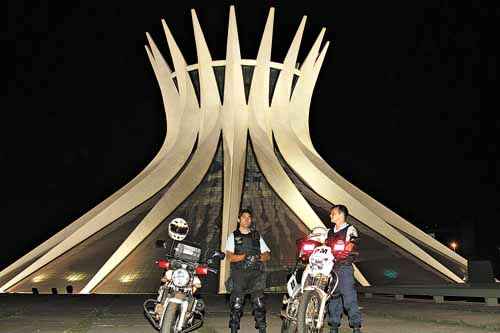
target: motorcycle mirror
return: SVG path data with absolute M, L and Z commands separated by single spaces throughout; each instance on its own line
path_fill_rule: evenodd
M 225 253 L 219 251 L 215 251 L 213 255 L 212 254 L 212 258 L 220 258 L 222 261 L 225 257 Z
M 165 248 L 165 241 L 163 240 L 157 240 L 156 243 L 156 247 L 159 248 Z

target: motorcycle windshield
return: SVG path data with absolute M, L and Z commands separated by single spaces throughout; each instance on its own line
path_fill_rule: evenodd
M 197 262 L 200 260 L 201 256 L 201 252 L 202 252 L 200 248 L 195 246 L 189 245 L 185 243 L 178 243 L 175 249 L 175 257 L 179 259 L 185 260 L 193 262 Z

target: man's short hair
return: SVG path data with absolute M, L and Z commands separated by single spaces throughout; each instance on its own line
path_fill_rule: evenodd
M 239 218 L 245 213 L 250 214 L 248 215 L 252 216 L 252 212 L 250 208 L 244 208 L 240 210 L 238 214 L 238 218 Z
M 331 211 L 335 208 L 337 208 L 344 216 L 346 220 L 349 214 L 348 210 L 346 206 L 341 204 L 338 204 L 333 206 L 330 211 Z

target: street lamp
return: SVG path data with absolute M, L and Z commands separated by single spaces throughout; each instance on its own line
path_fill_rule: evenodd
M 458 243 L 456 241 L 452 241 L 450 244 L 450 246 L 453 250 L 454 251 L 456 252 L 457 246 L 458 248 Z

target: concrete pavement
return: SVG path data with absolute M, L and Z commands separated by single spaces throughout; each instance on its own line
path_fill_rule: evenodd
M 0 333 L 51 332 L 126 333 L 139 332 L 150 333 L 156 332 L 144 317 L 141 309 L 143 300 L 150 296 L 144 295 L 11 295 L 1 294 L 0 299 Z M 431 301 L 409 300 L 396 301 L 392 298 L 375 297 L 370 299 L 361 298 L 360 303 L 365 323 L 363 333 L 418 333 L 473 333 L 500 332 L 500 307 L 488 307 L 482 304 L 455 303 L 435 304 Z M 228 332 L 227 325 L 228 312 L 225 297 L 205 297 L 207 313 L 204 327 L 197 332 L 204 333 Z M 269 295 L 268 300 L 268 332 L 280 332 L 281 321 L 279 315 L 281 297 L 277 295 Z M 249 304 L 247 303 L 240 333 L 256 332 Z M 350 332 L 345 322 L 341 333 Z

